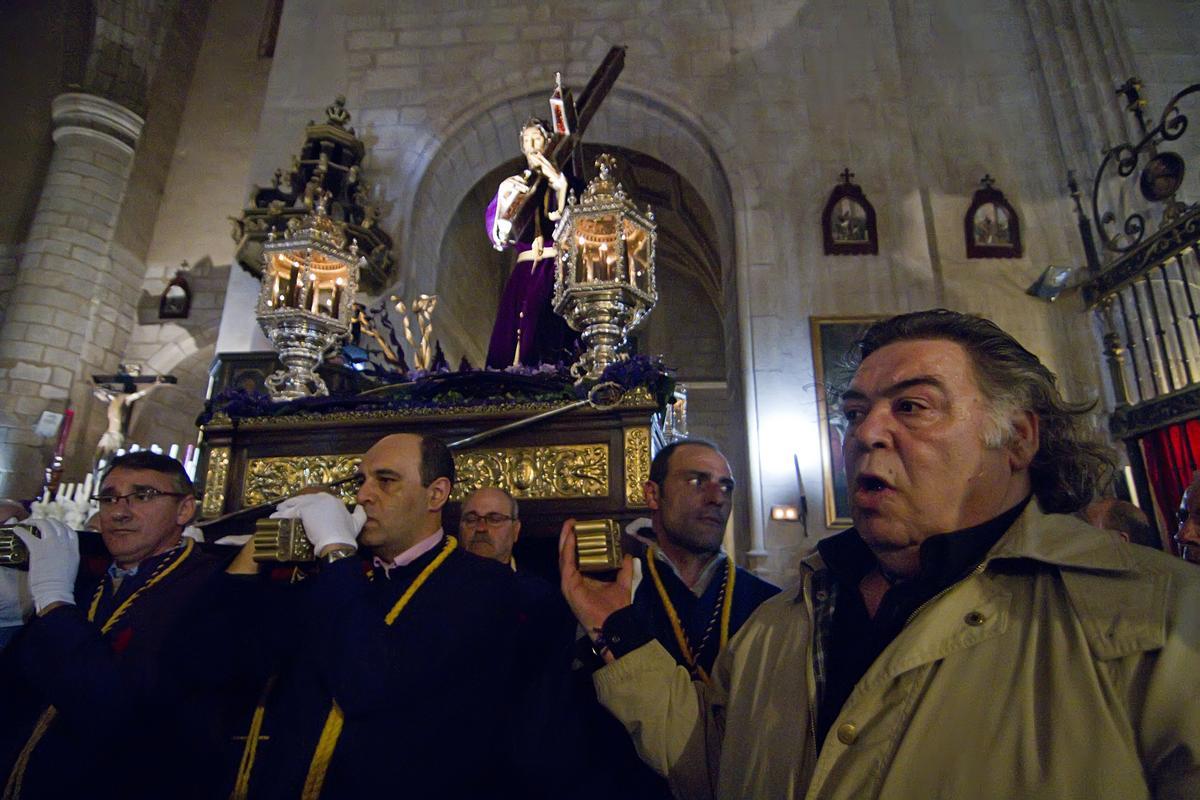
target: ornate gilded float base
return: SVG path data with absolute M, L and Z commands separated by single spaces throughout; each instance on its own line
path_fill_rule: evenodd
M 211 449 L 205 477 L 205 492 L 201 506 L 201 517 L 214 517 L 220 515 L 224 508 L 226 493 L 226 485 L 230 456 L 230 448 L 224 447 Z
M 648 481 L 651 461 L 650 448 L 650 428 L 637 427 L 624 429 L 624 464 L 626 505 L 633 507 L 645 507 L 644 484 Z
M 476 488 L 499 485 L 520 499 L 551 499 L 605 497 L 609 492 L 609 447 L 605 444 L 471 450 L 454 454 L 457 476 L 452 500 L 459 501 Z M 359 455 L 329 455 L 261 458 L 248 461 L 242 494 L 245 505 L 253 505 L 295 492 L 307 485 L 328 483 L 352 476 L 360 460 Z M 648 475 L 648 431 L 632 429 L 626 435 L 642 433 L 645 437 L 643 466 L 635 466 L 636 476 Z M 354 498 L 355 486 L 347 485 L 339 488 L 340 495 L 349 502 Z M 641 505 L 641 485 L 639 481 L 636 496 Z
M 486 486 L 500 486 L 519 499 L 554 499 L 596 497 L 606 497 L 609 492 L 609 447 L 605 444 L 587 444 L 520 448 L 484 449 L 455 453 L 457 477 L 452 499 L 461 500 L 474 489 Z
M 353 476 L 362 456 L 358 454 L 342 454 L 325 456 L 298 456 L 255 459 L 248 461 L 242 494 L 245 505 L 250 506 L 293 493 L 309 485 L 325 484 Z M 353 501 L 357 488 L 351 483 L 337 488 L 339 496 L 349 502 Z

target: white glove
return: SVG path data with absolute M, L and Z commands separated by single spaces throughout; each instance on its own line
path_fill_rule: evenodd
M 14 531 L 29 551 L 29 583 L 36 610 L 39 614 L 51 603 L 59 602 L 74 605 L 74 585 L 80 561 L 78 538 L 76 532 L 61 521 L 42 518 L 31 518 L 14 527 Z M 32 531 L 34 527 L 41 533 L 40 537 Z
M 340 499 L 330 494 L 323 492 L 296 496 L 288 499 L 279 504 L 270 519 L 301 519 L 306 535 L 312 544 L 315 553 L 320 554 L 324 548 L 332 545 L 347 546 L 357 549 L 356 539 L 366 520 L 365 510 L 359 505 L 352 515 Z

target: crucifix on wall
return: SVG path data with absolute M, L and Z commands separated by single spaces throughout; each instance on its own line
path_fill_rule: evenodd
M 140 369 L 132 365 L 120 365 L 118 373 L 110 375 L 93 375 L 92 379 L 95 385 L 94 396 L 107 404 L 107 429 L 98 442 L 95 456 L 96 460 L 109 457 L 124 446 L 128 435 L 133 405 L 161 385 L 177 383 L 177 379 L 172 375 L 140 376 Z

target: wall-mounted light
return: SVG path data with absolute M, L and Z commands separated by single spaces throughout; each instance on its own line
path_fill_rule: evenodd
M 770 513 L 771 519 L 777 521 L 786 521 L 792 522 L 800 520 L 799 508 L 794 505 L 772 505 Z
M 1051 265 L 1046 268 L 1043 272 L 1025 291 L 1029 295 L 1050 302 L 1054 302 L 1060 294 L 1067 290 L 1077 288 L 1078 283 L 1072 283 L 1072 279 L 1077 270 L 1073 267 Z

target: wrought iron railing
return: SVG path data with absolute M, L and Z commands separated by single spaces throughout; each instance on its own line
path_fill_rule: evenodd
M 1114 410 L 1110 423 L 1114 436 L 1121 438 L 1200 414 L 1200 202 L 1189 205 L 1179 197 L 1185 171 L 1184 157 L 1164 146 L 1181 138 L 1189 126 L 1180 101 L 1200 98 L 1200 84 L 1191 85 L 1171 98 L 1156 124 L 1148 123 L 1137 80 L 1131 79 L 1117 91 L 1125 97 L 1142 133 L 1136 143 L 1125 142 L 1107 150 L 1091 189 L 1094 228 L 1109 262 L 1101 265 L 1091 225 L 1083 210 L 1079 192 L 1072 179 L 1072 190 L 1088 260 L 1089 278 L 1082 288 L 1084 300 L 1098 324 L 1114 398 Z M 1138 192 L 1148 205 L 1121 216 L 1111 208 L 1130 207 L 1134 182 Z M 1152 231 L 1152 213 L 1162 212 Z

